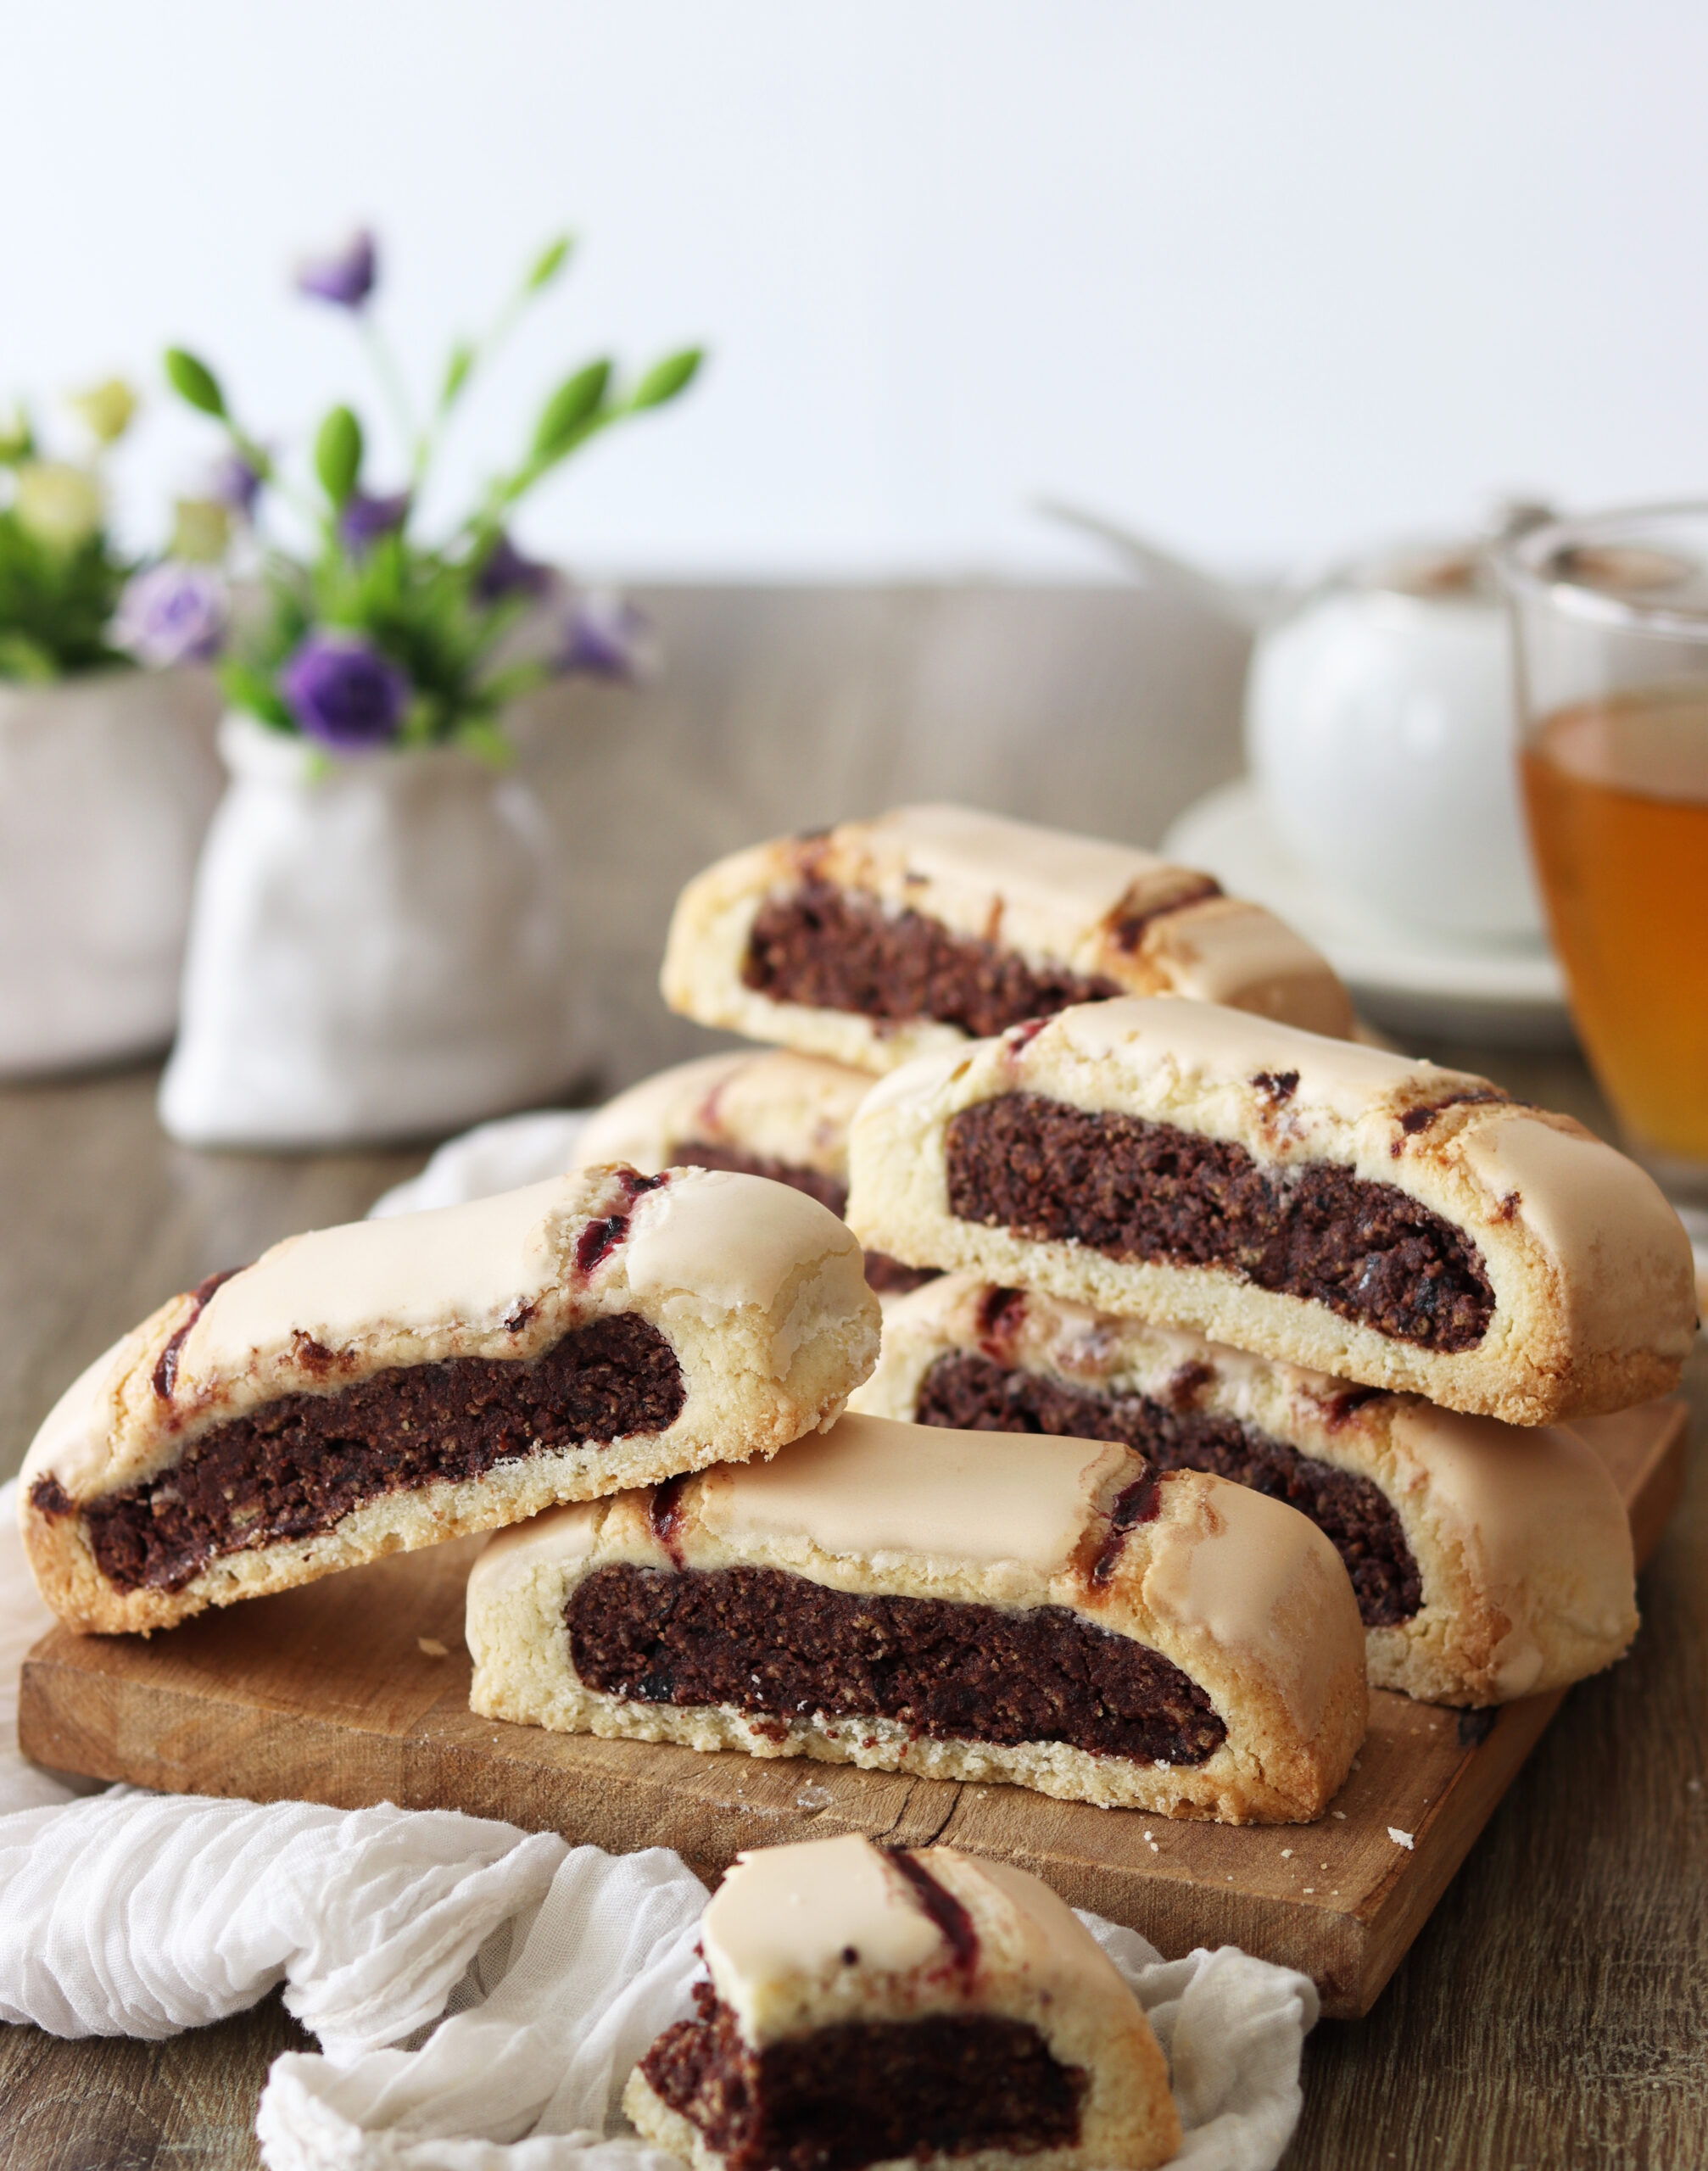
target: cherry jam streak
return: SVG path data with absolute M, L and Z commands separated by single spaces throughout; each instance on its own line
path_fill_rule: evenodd
M 1367 1387 L 1348 1387 L 1335 1393 L 1326 1403 L 1324 1420 L 1330 1432 L 1340 1431 L 1367 1403 L 1381 1398 L 1382 1390 Z
M 1026 1296 L 1022 1291 L 997 1286 L 987 1288 L 979 1303 L 978 1320 L 980 1349 L 994 1361 L 1002 1361 L 1011 1353 L 1026 1314 Z
M 159 1355 L 152 1377 L 154 1392 L 161 1399 L 170 1399 L 174 1389 L 181 1351 L 184 1342 L 216 1290 L 243 1269 L 233 1269 L 215 1273 L 198 1285 L 191 1297 L 192 1309 L 184 1322 L 173 1332 Z
M 1125 914 L 1114 922 L 1112 932 L 1118 946 L 1130 955 L 1139 949 L 1150 926 L 1156 921 L 1189 907 L 1224 895 L 1220 885 L 1213 877 L 1203 876 L 1180 892 L 1147 911 Z
M 590 1275 L 602 1261 L 627 1238 L 632 1216 L 626 1211 L 589 1222 L 578 1241 L 575 1254 L 575 1269 L 583 1278 Z M 669 1180 L 669 1171 L 646 1177 L 629 1168 L 617 1171 L 617 1184 L 629 1206 L 642 1194 L 662 1187 Z
M 1122 1489 L 1117 1495 L 1111 1513 L 1109 1532 L 1092 1565 L 1090 1581 L 1094 1587 L 1104 1586 L 1114 1575 L 1124 1549 L 1128 1532 L 1137 1525 L 1155 1520 L 1161 1512 L 1161 1494 L 1158 1472 L 1148 1468 L 1141 1476 Z
M 1276 1073 L 1262 1072 L 1253 1076 L 1252 1085 L 1272 1107 L 1282 1106 L 1292 1098 L 1300 1081 L 1300 1073 L 1295 1069 Z
M 685 1511 L 682 1496 L 690 1474 L 678 1475 L 653 1487 L 649 1510 L 649 1520 L 654 1535 L 669 1554 L 678 1571 L 685 1565 L 679 1534 Z
M 1008 1029 L 1003 1036 L 1005 1049 L 1010 1058 L 1017 1057 L 1045 1028 L 1052 1020 L 1047 1016 L 1027 1019 Z
M 908 1882 L 923 1911 L 950 1945 L 955 1971 L 969 1984 L 976 1966 L 980 1942 L 968 1911 L 913 1854 L 904 1849 L 892 1846 L 885 1850 L 893 1865 Z

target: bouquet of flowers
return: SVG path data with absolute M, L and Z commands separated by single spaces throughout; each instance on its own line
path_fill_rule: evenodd
M 106 527 L 105 456 L 129 428 L 137 403 L 131 388 L 116 377 L 70 399 L 67 403 L 88 434 L 91 449 L 81 461 L 50 456 L 43 450 L 34 423 L 21 408 L 0 432 L 0 475 L 9 487 L 0 516 L 0 680 L 45 684 L 75 673 L 124 664 L 131 660 L 114 645 L 110 624 L 132 566 L 116 550 Z
M 547 643 L 519 641 L 518 621 L 557 594 L 558 577 L 516 549 L 506 527 L 516 505 L 574 452 L 618 422 L 675 400 L 694 379 L 703 357 L 696 348 L 670 354 L 623 387 L 609 358 L 594 359 L 569 374 L 545 401 L 528 444 L 514 466 L 490 480 L 474 510 L 444 538 L 428 542 L 414 533 L 413 520 L 445 430 L 466 391 L 529 304 L 560 276 L 572 253 L 567 236 L 544 248 L 483 338 L 453 345 L 429 416 L 419 421 L 370 307 L 378 276 L 375 238 L 362 232 L 338 255 L 304 266 L 296 281 L 301 293 L 345 313 L 363 332 L 408 453 L 408 475 L 392 490 L 373 488 L 367 474 L 367 434 L 350 406 L 335 405 L 319 425 L 309 489 L 283 474 L 262 440 L 237 419 L 221 384 L 204 361 L 180 348 L 167 352 L 165 373 L 177 394 L 226 432 L 223 497 L 248 522 L 263 517 L 269 494 L 295 511 L 318 539 L 307 553 L 263 545 L 264 611 L 230 646 L 220 672 L 231 704 L 280 733 L 303 735 L 328 754 L 455 744 L 498 759 L 508 753 L 499 719 L 506 705 L 552 676 L 576 670 L 626 676 L 635 660 L 639 619 L 623 606 L 572 596 Z M 158 608 L 193 615 L 180 565 L 159 567 Z

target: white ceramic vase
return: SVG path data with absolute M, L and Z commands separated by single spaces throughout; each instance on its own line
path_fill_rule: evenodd
M 131 1058 L 163 1048 L 173 1035 L 197 855 L 221 786 L 214 740 L 220 698 L 211 673 L 196 667 L 159 672 L 121 667 L 41 687 L 0 684 L 0 1074 L 24 1076 Z
M 425 1136 L 539 1101 L 563 1085 L 570 1069 L 562 915 L 551 833 L 527 784 L 456 749 L 378 752 L 320 763 L 309 744 L 229 714 L 219 731 L 231 783 L 212 823 L 199 871 L 184 977 L 181 1033 L 161 1084 L 160 1118 L 176 1139 L 201 1146 L 318 1147 Z

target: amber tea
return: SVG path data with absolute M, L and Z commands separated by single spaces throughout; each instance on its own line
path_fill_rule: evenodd
M 1622 695 L 1560 710 L 1538 723 L 1521 756 L 1526 800 L 1537 866 L 1582 1041 L 1605 1092 L 1638 1146 L 1664 1159 L 1708 1165 L 1708 687 L 1697 686 Z

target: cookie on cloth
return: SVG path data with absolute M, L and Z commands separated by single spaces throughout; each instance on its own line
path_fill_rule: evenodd
M 1065 1799 L 1236 1822 L 1308 1821 L 1320 1814 L 1344 1778 L 1366 1725 L 1364 1633 L 1350 1583 L 1333 1546 L 1303 1515 L 1259 1493 L 1192 1471 L 1158 1477 L 1124 1445 L 959 1432 L 851 1415 L 764 1465 L 719 1468 L 657 1488 L 556 1511 L 493 1542 L 471 1572 L 466 1618 L 475 1711 L 555 1729 L 832 1761 L 936 1778 L 1019 1783 Z
M 800 1189 L 842 1216 L 847 1197 L 847 1137 L 854 1113 L 874 1082 L 871 1073 L 787 1049 L 744 1050 L 695 1059 L 653 1075 L 614 1097 L 590 1119 L 576 1147 L 572 1166 L 619 1159 L 648 1172 L 677 1165 L 693 1165 L 757 1175 Z M 915 1287 L 931 1275 L 874 1253 L 868 1257 L 868 1280 L 880 1294 Z
M 672 921 L 661 979 L 669 1006 L 700 1021 L 877 1072 L 1074 1004 L 1132 994 L 1169 993 L 1240 1007 L 1333 1035 L 1353 1030 L 1349 997 L 1327 960 L 1264 907 L 1225 896 L 1213 879 L 1134 849 L 952 806 L 918 806 L 753 847 L 714 864 L 684 890 Z
M 763 2171 L 803 2163 L 841 2171 L 880 2163 L 1012 2171 L 1146 2171 L 1175 2156 L 1182 2137 L 1161 2050 L 1139 2002 L 1089 1932 L 1046 1884 L 1026 1872 L 944 1846 L 892 1850 L 853 1834 L 742 1853 L 701 1918 L 706 1978 L 695 1985 L 695 2015 L 666 2029 L 629 2077 L 622 2107 L 640 2135 L 703 2171 Z
M 1205 1470 L 1286 1500 L 1322 1528 L 1346 1564 L 1365 1626 L 1370 1684 L 1435 1703 L 1482 1706 L 1562 1687 L 1615 1662 L 1638 1628 L 1630 1521 L 1604 1461 L 1569 1427 L 1516 1428 L 1233 1350 L 1196 1335 L 952 1274 L 889 1306 L 879 1368 L 851 1399 L 851 1409 L 950 1428 L 1117 1440 L 1137 1449 L 1154 1468 Z
M 1442 1406 L 1526 1425 L 1618 1409 L 1673 1388 L 1696 1330 L 1692 1252 L 1679 1219 L 1645 1172 L 1571 1119 L 1516 1103 L 1487 1080 L 1210 1005 L 1142 998 L 1086 1005 L 964 1050 L 925 1058 L 881 1082 L 862 1103 L 851 1135 L 850 1223 L 863 1242 L 914 1265 L 968 1269 L 1002 1286 L 1041 1289 L 1102 1311 L 1196 1329 L 1216 1340 L 1375 1387 L 1418 1392 Z
M 84 1631 L 145 1631 L 384 1555 L 522 1519 L 550 1506 L 776 1448 L 834 1418 L 877 1356 L 878 1304 L 864 1285 L 860 1252 L 840 1220 L 803 1195 L 745 1176 L 684 1169 L 657 1177 L 607 1165 L 464 1205 L 289 1237 L 251 1266 L 170 1301 L 74 1382 L 40 1428 L 21 1475 L 20 1513 L 26 1547 L 42 1596 L 64 1621 Z

